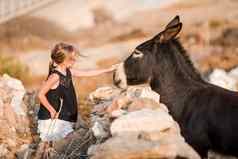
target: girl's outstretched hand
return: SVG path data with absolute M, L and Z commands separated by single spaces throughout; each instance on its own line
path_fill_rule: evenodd
M 115 64 L 111 66 L 111 67 L 103 69 L 87 70 L 83 70 L 75 69 L 71 68 L 71 72 L 73 76 L 78 77 L 85 77 L 96 76 L 104 73 L 111 72 L 115 71 L 119 65 L 120 64 Z
M 109 71 L 112 71 L 116 70 L 119 65 L 120 64 L 116 64 L 112 65 L 109 69 Z

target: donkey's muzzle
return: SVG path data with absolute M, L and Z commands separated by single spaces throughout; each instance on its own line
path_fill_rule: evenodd
M 126 75 L 124 69 L 124 64 L 122 63 L 121 62 L 115 71 L 113 75 L 113 81 L 114 85 L 115 85 L 120 88 L 126 88 L 127 86 Z
M 113 75 L 113 84 L 118 87 L 119 87 L 119 86 L 121 82 L 121 80 L 117 78 L 116 72 L 114 72 Z

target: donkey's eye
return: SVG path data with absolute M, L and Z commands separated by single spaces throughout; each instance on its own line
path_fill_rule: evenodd
M 143 57 L 143 52 L 139 51 L 140 50 L 135 50 L 133 54 L 134 59 L 135 58 L 139 58 Z

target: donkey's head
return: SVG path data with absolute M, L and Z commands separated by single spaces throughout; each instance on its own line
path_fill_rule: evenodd
M 167 44 L 177 36 L 177 35 L 180 31 L 182 27 L 182 22 L 181 24 L 178 16 L 176 16 L 165 28 L 164 30 L 151 39 L 137 46 L 130 56 L 122 63 L 120 65 L 116 71 L 114 75 L 114 84 L 122 88 L 126 88 L 128 84 L 129 85 L 133 85 L 147 83 L 153 76 L 154 69 L 158 62 L 162 61 L 163 56 L 165 56 L 166 48 L 162 46 Z

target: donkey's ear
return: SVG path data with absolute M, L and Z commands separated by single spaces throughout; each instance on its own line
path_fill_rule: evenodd
M 176 25 L 180 23 L 180 17 L 178 15 L 176 16 L 169 22 L 165 28 L 168 28 Z
M 159 34 L 155 40 L 158 44 L 159 41 L 159 43 L 163 43 L 171 39 L 175 38 L 180 31 L 181 31 L 182 27 L 182 23 L 180 23 L 171 27 L 166 28 L 166 29 Z

